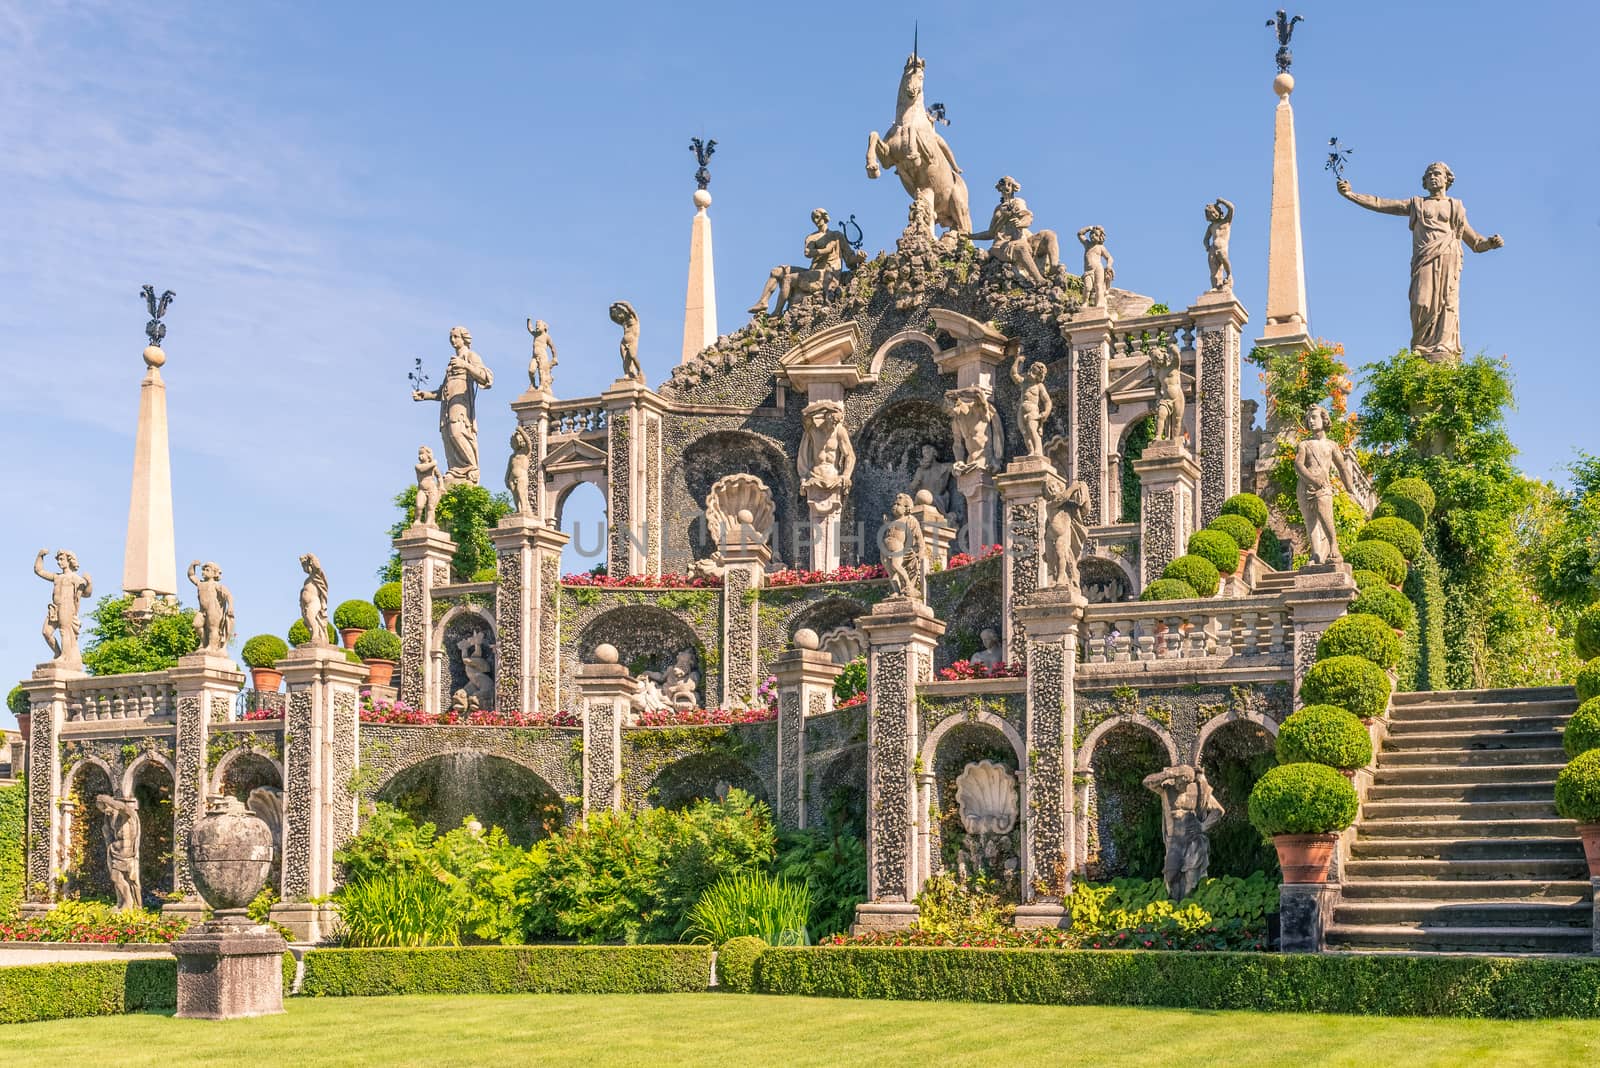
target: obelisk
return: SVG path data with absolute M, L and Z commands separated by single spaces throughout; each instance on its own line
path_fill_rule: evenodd
M 709 175 L 707 164 L 717 142 L 692 139 L 690 147 L 696 153 L 700 166 L 696 173 L 697 189 L 693 195 L 696 212 L 692 220 L 691 243 L 684 317 L 683 342 L 680 363 L 686 363 L 713 343 L 717 336 L 711 224 L 707 211 L 713 199 L 708 191 Z
M 142 289 L 152 317 L 145 328 L 149 342 L 142 355 L 148 369 L 141 384 L 122 587 L 134 599 L 128 610 L 129 616 L 148 618 L 157 599 L 174 600 L 177 592 L 175 543 L 165 384 L 159 371 L 167 359 L 160 344 L 166 333 L 161 318 L 174 295 L 168 290 L 158 300 L 151 285 Z

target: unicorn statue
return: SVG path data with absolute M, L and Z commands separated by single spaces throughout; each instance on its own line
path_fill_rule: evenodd
M 967 188 L 950 147 L 934 127 L 934 116 L 925 105 L 923 88 L 925 63 L 915 51 L 906 61 L 899 84 L 896 119 L 882 137 L 875 131 L 870 133 L 866 161 L 868 178 L 877 179 L 884 167 L 896 171 L 904 187 L 913 200 L 927 203 L 934 221 L 950 230 L 967 233 L 972 231 Z

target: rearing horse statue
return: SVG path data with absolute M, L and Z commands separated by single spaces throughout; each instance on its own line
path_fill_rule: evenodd
M 870 134 L 866 162 L 867 176 L 876 179 L 885 167 L 896 171 L 904 187 L 914 200 L 925 200 L 930 204 L 935 221 L 948 229 L 968 234 L 972 230 L 967 189 L 950 147 L 936 130 L 924 103 L 924 61 L 915 53 L 907 59 L 899 85 L 896 119 L 882 138 L 875 130 Z

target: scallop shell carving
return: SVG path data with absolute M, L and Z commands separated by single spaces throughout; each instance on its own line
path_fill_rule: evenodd
M 712 487 L 706 501 L 705 514 L 709 533 L 719 548 L 737 545 L 741 539 L 741 526 L 748 526 L 751 532 L 744 536 L 753 543 L 764 543 L 772 527 L 775 514 L 772 493 L 759 477 L 749 474 L 732 474 L 719 479 Z M 741 520 L 742 513 L 748 513 L 748 518 Z
M 830 654 L 836 664 L 846 664 L 857 658 L 865 656 L 867 652 L 867 646 L 864 634 L 854 626 L 845 625 L 833 628 L 822 635 L 819 644 L 820 648 Z
M 1015 826 L 1018 815 L 1018 803 L 1016 777 L 1012 771 L 991 761 L 985 760 L 967 764 L 956 780 L 956 799 L 963 828 L 969 834 L 1007 834 Z

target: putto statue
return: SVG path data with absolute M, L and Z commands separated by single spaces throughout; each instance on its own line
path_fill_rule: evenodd
M 877 179 L 884 167 L 895 171 L 912 200 L 927 203 L 934 221 L 948 229 L 964 233 L 971 231 L 968 191 L 950 146 L 935 129 L 933 119 L 924 102 L 923 88 L 925 62 L 914 52 L 905 63 L 898 89 L 895 121 L 882 137 L 875 131 L 870 133 L 865 168 L 869 178 Z
M 102 793 L 95 798 L 95 806 L 103 816 L 107 866 L 115 895 L 117 910 L 124 911 L 142 907 L 140 860 L 141 824 L 137 799 L 132 797 L 118 798 Z
M 852 270 L 866 261 L 865 253 L 853 248 L 844 232 L 828 228 L 830 217 L 826 209 L 817 208 L 810 215 L 815 230 L 804 240 L 804 253 L 810 267 L 782 265 L 773 268 L 766 281 L 761 297 L 749 309 L 750 314 L 765 314 L 773 294 L 777 293 L 777 301 L 770 314 L 780 316 L 801 298 L 819 294 L 826 296 L 839 281 L 847 268 Z
M 93 596 L 92 580 L 88 575 L 80 572 L 77 557 L 73 552 L 63 549 L 54 554 L 60 572 L 48 572 L 42 565 L 49 550 L 41 549 L 37 554 L 34 566 L 35 574 L 53 584 L 52 596 L 41 632 L 56 661 L 68 667 L 78 667 L 82 664 L 79 642 L 80 627 L 79 608 L 81 599 Z
M 1018 412 L 1018 427 L 1028 457 L 1045 458 L 1043 428 L 1053 410 L 1053 403 L 1044 382 L 1049 370 L 1042 361 L 1036 361 L 1029 366 L 1025 376 L 1022 370 L 1023 356 L 1019 345 L 1010 370 L 1011 379 L 1021 388 Z
M 1206 876 L 1209 865 L 1209 841 L 1207 833 L 1226 813 L 1216 799 L 1201 768 L 1189 765 L 1175 765 L 1144 777 L 1143 785 L 1160 796 L 1162 805 L 1162 830 L 1165 846 L 1164 881 L 1170 900 L 1176 903 L 1189 896 Z
M 1025 279 L 1036 285 L 1047 285 L 1046 273 L 1059 271 L 1060 265 L 1058 238 L 1054 231 L 1046 229 L 1033 233 L 1030 228 L 1035 218 L 1019 194 L 1020 184 L 1011 176 L 1004 176 L 995 184 L 1001 199 L 986 230 L 969 235 L 971 240 L 992 240 L 990 256 L 1011 266 Z
M 926 601 L 927 546 L 919 521 L 913 514 L 913 500 L 908 494 L 898 494 L 892 506 L 892 515 L 884 517 L 884 525 L 881 537 L 892 597 L 906 598 L 919 602 Z
M 456 647 L 461 659 L 466 685 L 462 688 L 468 697 L 483 707 L 485 702 L 492 704 L 495 694 L 495 682 L 492 638 L 483 630 L 477 630 L 456 642 Z
M 308 629 L 310 635 L 308 644 L 312 647 L 326 647 L 330 644 L 328 636 L 329 625 L 328 612 L 329 589 L 327 577 L 315 555 L 308 552 L 300 557 L 300 564 L 307 577 L 303 583 L 299 598 L 301 619 Z
M 1326 436 L 1331 420 L 1327 410 L 1314 404 L 1306 412 L 1306 426 L 1310 435 L 1298 444 L 1294 463 L 1297 476 L 1297 499 L 1307 534 L 1309 562 L 1318 565 L 1342 561 L 1335 534 L 1333 473 L 1337 472 L 1346 486 L 1357 485 L 1357 475 L 1343 448 Z
M 527 329 L 532 339 L 532 350 L 529 367 L 530 389 L 547 393 L 553 393 L 553 368 L 558 365 L 557 351 L 549 332 L 548 324 L 543 320 L 536 320 L 529 318 L 527 322 Z
M 925 444 L 920 447 L 919 461 L 911 473 L 908 491 L 915 496 L 922 491 L 929 493 L 933 504 L 942 514 L 948 515 L 950 511 L 950 498 L 951 464 L 939 461 L 937 447 L 931 444 Z
M 808 405 L 802 414 L 804 428 L 797 459 L 797 471 L 801 479 L 801 488 L 813 510 L 813 516 L 828 514 L 837 509 L 844 493 L 848 492 L 852 485 L 856 456 L 848 434 L 843 425 L 845 412 L 841 402 L 823 399 Z
M 530 478 L 535 442 L 531 428 L 520 424 L 513 432 L 510 439 L 510 453 L 505 474 L 505 486 L 511 497 L 513 514 L 527 516 L 534 515 Z
M 978 386 L 946 391 L 944 398 L 944 410 L 950 416 L 955 448 L 954 471 L 958 476 L 974 470 L 995 470 L 999 461 L 999 435 L 995 411 L 989 394 Z
M 417 485 L 414 527 L 437 528 L 437 512 L 442 490 L 437 463 L 430 447 L 422 446 L 419 450 L 415 471 Z
M 1049 577 L 1049 588 L 1067 588 L 1074 600 L 1082 598 L 1079 561 L 1086 546 L 1088 537 L 1088 509 L 1090 497 L 1087 485 L 1081 480 L 1068 484 L 1059 479 L 1046 479 L 1046 501 L 1048 508 L 1046 527 L 1045 561 Z
M 1233 282 L 1229 252 L 1229 243 L 1235 206 L 1229 201 L 1219 197 L 1214 203 L 1205 205 L 1204 213 L 1207 223 L 1203 244 L 1207 252 L 1212 291 L 1232 290 Z
M 196 559 L 189 566 L 187 577 L 196 587 L 199 607 L 193 618 L 194 625 L 200 636 L 200 649 L 209 653 L 222 654 L 235 633 L 235 612 L 231 592 L 222 584 L 220 567 L 214 562 L 202 563 Z
M 622 327 L 623 331 L 619 346 L 623 378 L 644 382 L 645 378 L 639 358 L 638 351 L 640 326 L 637 314 L 630 303 L 626 301 L 617 301 L 610 305 L 609 314 L 612 321 Z
M 1183 425 L 1186 403 L 1183 390 L 1181 352 L 1176 342 L 1159 340 L 1149 351 L 1150 373 L 1156 387 L 1157 401 L 1155 417 L 1155 441 L 1181 443 L 1183 436 Z
M 1341 196 L 1374 212 L 1408 217 L 1413 239 L 1409 296 L 1412 328 L 1411 351 L 1434 362 L 1455 362 L 1461 357 L 1459 307 L 1462 242 L 1477 254 L 1505 246 L 1501 235 L 1480 236 L 1468 223 L 1462 201 L 1446 195 L 1454 180 L 1453 172 L 1444 162 L 1433 162 L 1425 171 L 1421 182 L 1428 195 L 1399 200 L 1352 192 L 1349 181 L 1339 177 L 1336 184 Z
M 1109 306 L 1109 287 L 1115 276 L 1113 259 L 1105 245 L 1106 233 L 1103 227 L 1096 225 L 1083 228 L 1076 235 L 1084 249 L 1082 281 L 1085 307 L 1105 309 Z
M 475 413 L 475 399 L 478 388 L 491 388 L 493 380 L 492 373 L 471 348 L 471 332 L 458 325 L 450 330 L 450 342 L 454 350 L 446 369 L 443 384 L 436 390 L 413 390 L 413 401 L 438 401 L 440 405 L 440 428 L 447 466 L 444 481 L 447 486 L 478 483 L 479 454 Z

